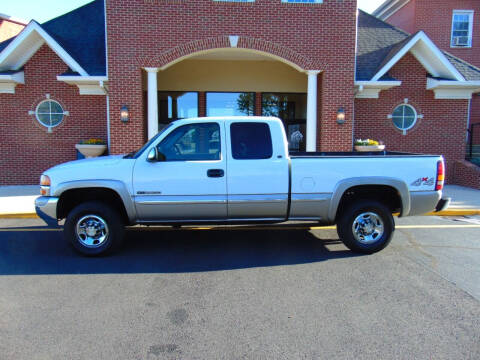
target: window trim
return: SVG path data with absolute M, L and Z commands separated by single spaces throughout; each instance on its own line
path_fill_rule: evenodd
M 46 128 L 50 131 L 54 128 L 57 127 L 62 124 L 65 118 L 65 116 L 69 114 L 69 112 L 64 110 L 64 108 L 62 104 L 58 101 L 50 98 L 46 98 L 38 103 L 35 109 L 34 115 L 39 124 Z M 60 122 L 59 122 L 55 125 L 47 125 L 42 122 L 39 118 L 39 109 L 42 104 L 46 103 L 47 102 L 53 102 L 59 105 L 62 110 L 62 113 L 52 113 L 51 110 L 51 106 L 50 108 L 50 112 L 48 113 L 41 113 L 44 114 L 49 114 L 50 116 L 50 123 L 51 121 L 51 114 L 58 115 L 62 114 L 62 118 Z
M 220 123 L 213 121 L 209 122 L 196 122 L 185 124 L 180 125 L 171 130 L 162 140 L 158 142 L 159 143 L 154 146 L 158 149 L 164 141 L 168 139 L 168 137 L 172 134 L 177 130 L 183 127 L 197 125 L 215 124 L 218 128 L 220 140 L 219 138 L 219 159 L 197 159 L 193 160 L 185 159 L 178 160 L 174 159 L 170 160 L 168 159 L 164 162 L 219 162 L 223 161 L 222 146 L 222 132 L 221 128 Z
M 392 123 L 395 128 L 403 133 L 403 135 L 406 135 L 407 131 L 411 130 L 416 125 L 418 120 L 421 116 L 418 113 L 414 106 L 413 106 L 408 103 L 402 103 L 394 107 L 391 117 Z M 394 115 L 393 115 L 397 109 L 402 106 L 406 106 L 412 109 L 415 115 L 415 117 L 413 123 L 409 127 L 405 128 L 400 128 L 395 124 L 394 119 Z M 403 118 L 405 117 L 405 114 L 403 114 Z M 406 120 L 404 119 L 403 119 L 403 123 Z
M 281 3 L 294 4 L 312 4 L 310 5 L 319 4 L 323 4 L 323 0 L 315 0 L 311 1 L 307 0 L 281 0 Z
M 474 14 L 474 10 L 466 10 L 456 9 L 458 10 L 453 10 L 452 14 L 451 31 L 450 44 L 450 48 L 459 49 L 467 49 L 472 48 L 473 44 L 473 30 Z M 469 32 L 468 34 L 469 42 L 468 46 L 458 46 L 454 45 L 454 35 L 453 37 L 454 29 L 454 23 L 455 15 L 468 15 L 469 17 Z

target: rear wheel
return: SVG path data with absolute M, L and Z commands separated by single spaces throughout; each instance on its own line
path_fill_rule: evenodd
M 65 222 L 64 231 L 64 236 L 79 253 L 88 256 L 95 256 L 107 254 L 112 252 L 119 248 L 123 240 L 124 234 L 124 225 L 118 212 L 113 209 L 109 206 L 100 202 L 86 202 L 75 207 L 68 215 Z
M 346 207 L 337 224 L 337 233 L 344 244 L 350 249 L 355 252 L 370 254 L 377 252 L 385 248 L 390 242 L 393 236 L 395 225 L 392 215 L 388 208 L 379 202 L 373 201 L 364 200 L 355 202 Z

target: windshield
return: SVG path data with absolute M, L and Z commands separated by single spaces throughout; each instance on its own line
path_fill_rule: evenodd
M 136 159 L 159 137 L 169 128 L 174 124 L 172 123 L 171 123 L 166 126 L 151 139 L 140 149 L 137 151 L 132 152 L 124 156 L 124 158 L 132 158 Z

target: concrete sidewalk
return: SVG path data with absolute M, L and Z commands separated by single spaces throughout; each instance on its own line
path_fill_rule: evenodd
M 31 186 L 0 186 L 0 218 L 14 218 L 23 217 L 27 218 L 36 217 L 34 205 L 34 201 L 39 195 L 39 185 L 33 185 Z M 480 190 L 454 185 L 446 185 L 444 191 L 444 197 L 452 197 L 452 202 L 448 209 L 440 213 L 436 213 L 431 215 L 450 216 L 457 216 L 480 215 Z

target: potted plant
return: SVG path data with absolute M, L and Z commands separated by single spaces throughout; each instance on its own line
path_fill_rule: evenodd
M 107 148 L 107 146 L 104 140 L 92 138 L 93 139 L 83 140 L 78 144 L 75 145 L 75 148 L 83 155 L 87 158 L 97 157 L 103 154 Z
M 377 141 L 369 139 L 363 140 L 358 138 L 355 142 L 355 150 L 361 152 L 379 151 L 383 151 L 385 149 L 385 145 L 381 141 Z

